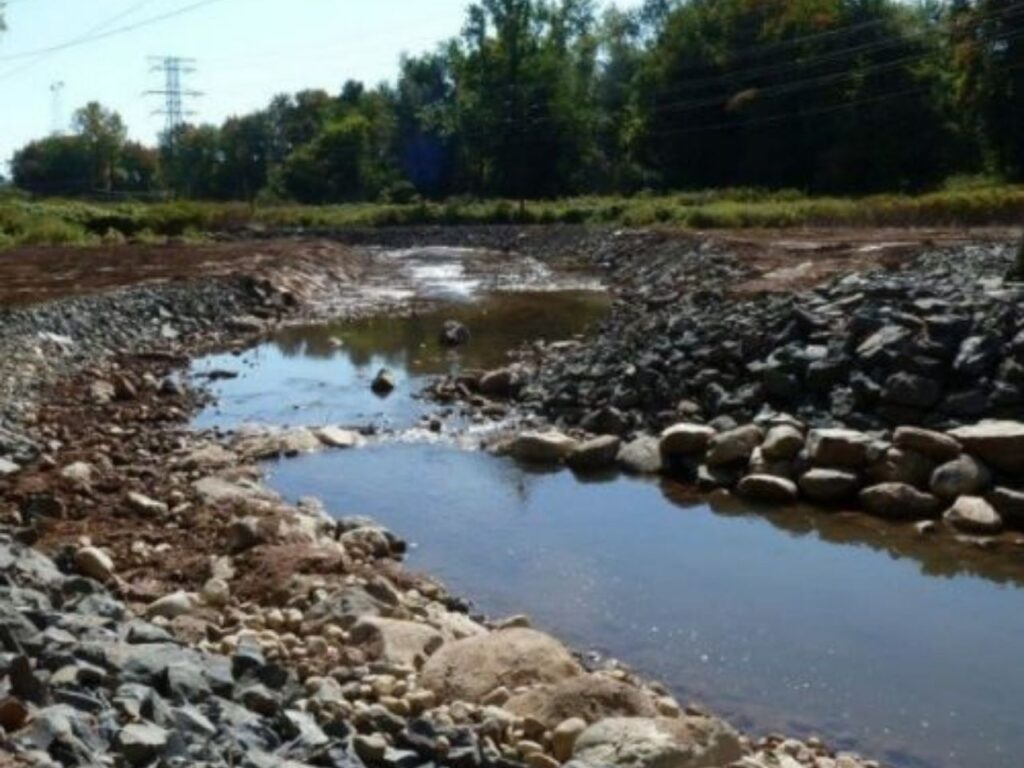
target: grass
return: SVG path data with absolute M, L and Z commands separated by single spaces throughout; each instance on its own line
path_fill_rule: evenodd
M 1024 220 L 1024 186 L 957 181 L 938 191 L 920 195 L 891 194 L 862 197 L 810 197 L 799 192 L 734 189 L 623 197 L 587 197 L 527 202 L 521 214 L 517 201 L 458 199 L 441 202 L 418 202 L 405 205 L 367 203 L 326 206 L 272 205 L 254 207 L 241 203 L 184 202 L 99 204 L 56 200 L 32 201 L 18 197 L 0 199 L 0 246 L 56 244 L 87 245 L 125 241 L 159 242 L 171 238 L 192 238 L 204 234 L 241 231 L 247 228 L 280 229 L 322 229 L 424 225 L 518 224 L 603 224 L 621 226 L 663 225 L 689 229 L 744 228 L 934 226 L 1020 225 Z

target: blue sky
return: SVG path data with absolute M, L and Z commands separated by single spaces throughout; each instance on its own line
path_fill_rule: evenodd
M 54 113 L 50 85 L 63 81 L 61 123 L 69 123 L 72 110 L 93 99 L 118 110 L 126 120 L 133 138 L 152 142 L 163 123 L 150 113 L 161 105 L 158 98 L 142 96 L 147 89 L 161 87 L 160 76 L 148 70 L 148 55 L 195 56 L 199 69 L 186 83 L 206 95 L 195 101 L 196 120 L 218 122 L 228 116 L 264 106 L 274 94 L 318 86 L 334 92 L 349 77 L 373 83 L 394 77 L 400 53 L 425 51 L 461 30 L 467 0 L 214 0 L 181 16 L 56 53 L 27 57 L 21 55 L 95 33 L 113 30 L 197 4 L 197 0 L 7 0 L 8 31 L 0 38 L 0 162 L 5 162 L 17 147 L 50 131 Z M 639 0 L 621 0 L 620 7 L 634 5 Z

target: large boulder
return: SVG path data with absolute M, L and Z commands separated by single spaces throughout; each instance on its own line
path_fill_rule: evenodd
M 961 453 L 962 447 L 957 440 L 945 434 L 917 427 L 904 426 L 896 429 L 893 438 L 894 445 L 899 448 L 915 451 L 935 461 L 944 462 L 954 459 Z
M 807 442 L 808 457 L 814 465 L 824 467 L 859 469 L 867 463 L 872 437 L 858 431 L 843 429 L 815 429 L 810 432 Z
M 689 457 L 703 454 L 712 438 L 716 435 L 716 430 L 708 425 L 686 423 L 681 423 L 672 426 L 663 431 L 660 437 L 660 451 L 664 457 Z
M 508 454 L 521 461 L 533 463 L 559 463 L 566 460 L 576 449 L 579 444 L 576 440 L 556 431 L 546 432 L 528 432 L 520 434 L 511 440 L 506 449 Z
M 657 474 L 663 469 L 663 462 L 658 439 L 651 436 L 640 436 L 622 446 L 617 457 L 618 462 L 628 471 L 637 474 Z
M 920 491 L 912 486 L 902 483 L 883 483 L 863 489 L 859 495 L 860 501 L 866 510 L 873 514 L 890 519 L 925 519 L 937 516 L 941 508 L 941 501 L 931 494 Z
M 574 760 L 586 765 L 620 768 L 717 768 L 733 763 L 742 757 L 742 748 L 739 737 L 733 729 L 721 720 L 705 717 L 687 717 L 676 720 L 641 718 L 608 718 L 592 725 L 577 738 L 573 754 Z
M 520 717 L 532 717 L 549 729 L 572 717 L 580 717 L 590 723 L 609 717 L 621 716 L 636 717 L 653 717 L 657 715 L 657 708 L 650 695 L 639 688 L 602 674 L 585 674 L 551 685 L 536 686 L 513 696 L 503 707 Z
M 944 516 L 945 521 L 957 529 L 968 533 L 985 534 L 999 533 L 1003 526 L 1003 522 L 999 514 L 985 499 L 974 496 L 960 496 L 947 511 Z
M 1011 473 L 1024 472 L 1024 423 L 1013 421 L 997 421 L 993 420 L 951 430 L 948 434 L 961 443 L 968 452 L 979 457 L 992 466 L 1003 471 Z
M 806 497 L 812 501 L 820 503 L 834 503 L 853 496 L 860 486 L 860 481 L 857 474 L 843 470 L 820 468 L 812 468 L 802 475 L 799 480 L 800 489 Z
M 391 664 L 403 665 L 416 668 L 420 667 L 430 655 L 443 645 L 444 639 L 440 631 L 428 625 L 417 622 L 371 616 L 364 616 L 357 621 L 350 631 L 351 642 L 364 647 L 372 658 Z
M 750 424 L 727 431 L 717 435 L 710 441 L 706 458 L 706 464 L 712 467 L 726 465 L 739 462 L 748 462 L 753 452 L 762 442 L 764 438 L 764 431 L 756 425 Z
M 930 490 L 936 495 L 944 499 L 954 499 L 960 496 L 978 495 L 987 490 L 991 483 L 991 473 L 981 462 L 969 455 L 965 454 L 936 468 L 930 480 Z
M 621 447 L 621 440 L 615 435 L 603 435 L 586 441 L 578 445 L 568 457 L 567 462 L 572 469 L 583 472 L 605 469 L 614 465 Z
M 793 459 L 804 448 L 805 440 L 803 432 L 791 424 L 781 424 L 770 428 L 760 449 L 767 461 L 781 461 Z
M 868 479 L 874 483 L 884 483 L 893 482 L 909 484 L 921 489 L 927 489 L 935 468 L 935 462 L 923 454 L 911 449 L 894 447 L 888 449 L 883 456 L 868 467 L 866 474 Z
M 737 490 L 741 496 L 756 501 L 781 504 L 795 503 L 799 494 L 797 485 L 791 479 L 765 474 L 753 474 L 745 477 L 739 482 Z
M 582 674 L 583 670 L 564 646 L 552 637 L 532 629 L 514 628 L 444 644 L 424 665 L 421 675 L 421 684 L 444 700 L 460 700 L 479 702 L 490 692 L 501 686 L 512 688 L 541 683 L 553 684 Z

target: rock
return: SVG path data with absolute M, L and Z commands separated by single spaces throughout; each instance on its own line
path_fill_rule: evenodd
M 960 443 L 953 438 L 945 434 L 916 427 L 903 426 L 896 429 L 893 438 L 893 442 L 896 447 L 914 451 L 938 462 L 944 462 L 954 459 L 960 454 L 962 449 Z
M 710 440 L 705 461 L 711 467 L 726 465 L 741 462 L 748 462 L 753 452 L 761 443 L 764 437 L 764 433 L 759 426 L 751 424 L 733 429 L 717 435 Z
M 687 717 L 679 720 L 640 718 L 609 718 L 590 726 L 576 739 L 573 755 L 574 763 L 615 768 L 717 768 L 733 763 L 742 757 L 743 752 L 739 736 L 724 722 L 713 718 Z
M 117 744 L 126 761 L 131 765 L 138 766 L 148 763 L 160 756 L 167 747 L 170 735 L 166 730 L 155 725 L 146 723 L 133 723 L 122 728 L 117 737 Z
M 90 383 L 88 390 L 89 398 L 95 405 L 105 405 L 110 403 L 116 398 L 116 390 L 113 384 L 107 381 L 101 380 L 97 380 Z
M 29 714 L 29 710 L 25 703 L 14 697 L 8 696 L 0 699 L 0 729 L 8 733 L 11 733 L 20 729 L 27 721 Z
M 697 456 L 703 454 L 712 438 L 716 435 L 716 431 L 710 427 L 705 425 L 684 423 L 674 425 L 663 431 L 660 437 L 660 451 L 665 458 Z
M 146 612 L 147 617 L 160 617 L 171 619 L 190 613 L 195 605 L 195 600 L 188 592 L 178 591 L 155 600 L 147 607 Z
M 357 447 L 361 445 L 363 441 L 362 436 L 357 432 L 351 430 L 347 430 L 332 426 L 328 426 L 320 428 L 316 431 L 316 435 L 320 442 L 329 447 L 334 448 L 348 449 Z
M 389 747 L 388 742 L 382 734 L 377 733 L 368 735 L 358 734 L 353 738 L 353 748 L 361 760 L 372 765 L 381 763 Z
M 865 509 L 873 514 L 890 519 L 923 519 L 937 516 L 941 507 L 940 499 L 930 494 L 920 491 L 912 486 L 901 483 L 883 483 L 863 489 L 858 496 Z
M 901 371 L 892 375 L 886 380 L 882 394 L 882 400 L 893 405 L 925 409 L 929 409 L 935 406 L 942 398 L 942 387 L 937 381 L 931 378 L 907 372 Z
M 211 476 L 200 479 L 193 484 L 193 488 L 203 501 L 210 504 L 227 503 L 244 505 L 270 501 L 278 501 L 279 497 L 268 489 L 258 484 L 242 480 L 235 482 L 219 477 Z
M 224 607 L 230 602 L 230 586 L 226 580 L 219 578 L 211 578 L 204 583 L 200 595 L 203 602 L 207 605 L 214 607 Z
M 564 720 L 579 717 L 590 723 L 610 717 L 655 717 L 658 711 L 652 697 L 639 688 L 601 673 L 589 673 L 569 678 L 555 684 L 534 686 L 511 697 L 503 707 L 521 718 L 531 718 L 541 723 L 544 729 L 551 729 Z
M 579 471 L 589 471 L 605 469 L 614 465 L 621 447 L 621 440 L 615 435 L 603 435 L 584 442 L 578 445 L 568 457 L 567 464 L 573 469 Z
M 416 622 L 369 616 L 358 620 L 350 631 L 350 640 L 353 644 L 365 647 L 371 658 L 388 663 L 418 668 L 444 643 L 444 638 L 438 630 L 428 625 Z
M 770 461 L 782 461 L 794 459 L 804 447 L 805 439 L 803 433 L 793 425 L 784 424 L 770 428 L 761 447 L 764 458 Z
M 20 471 L 21 467 L 16 463 L 7 459 L 7 458 L 0 457 L 0 477 L 12 475 Z
M 857 431 L 842 429 L 815 429 L 810 432 L 807 442 L 808 457 L 815 466 L 825 467 L 859 469 L 867 463 L 868 451 L 872 441 L 869 436 Z
M 637 474 L 658 474 L 663 468 L 662 456 L 658 439 L 651 436 L 643 435 L 621 446 L 616 460 L 628 471 Z
M 818 468 L 812 468 L 801 476 L 798 483 L 801 490 L 806 497 L 812 501 L 825 504 L 838 502 L 853 496 L 860 486 L 860 480 L 856 474 L 841 470 Z
M 991 474 L 985 466 L 969 455 L 965 454 L 936 468 L 930 480 L 930 489 L 935 495 L 948 500 L 963 496 L 979 495 L 987 490 L 991 482 Z
M 1024 491 L 1001 487 L 996 487 L 986 496 L 987 500 L 1009 526 L 1016 527 L 1024 527 Z
M 551 741 L 551 749 L 553 757 L 561 763 L 567 762 L 572 756 L 577 738 L 587 729 L 587 722 L 579 717 L 572 717 L 561 722 L 552 730 Z
M 459 699 L 472 702 L 479 701 L 496 688 L 503 686 L 511 688 L 539 683 L 555 683 L 582 674 L 582 669 L 567 650 L 554 638 L 532 629 L 509 629 L 445 644 L 429 658 L 421 673 L 421 685 L 448 701 Z
M 872 483 L 898 482 L 908 484 L 921 489 L 928 489 L 932 474 L 935 468 L 934 462 L 930 459 L 914 450 L 897 448 L 890 448 L 879 460 L 868 467 L 867 476 Z
M 76 462 L 64 467 L 60 473 L 61 477 L 69 481 L 74 485 L 83 488 L 88 488 L 92 483 L 96 471 L 92 464 L 84 462 Z
M 493 397 L 508 397 L 514 394 L 519 387 L 518 377 L 514 369 L 507 367 L 484 373 L 479 380 L 478 389 L 482 394 Z
M 100 582 L 105 582 L 113 576 L 115 571 L 115 566 L 110 556 L 101 549 L 94 547 L 85 547 L 76 552 L 74 558 L 75 566 L 79 573 Z
M 243 552 L 269 540 L 268 532 L 264 530 L 259 517 L 247 516 L 233 520 L 228 529 L 227 539 L 229 552 L 236 554 Z
M 773 475 L 761 474 L 753 474 L 745 477 L 738 483 L 737 490 L 740 495 L 752 500 L 771 503 L 786 504 L 794 503 L 797 499 L 799 494 L 797 485 L 791 480 Z
M 983 460 L 990 465 L 1005 472 L 1014 473 L 1024 472 L 1024 423 L 1013 421 L 984 421 L 976 425 L 963 427 L 951 430 L 948 434 L 962 444 L 965 450 Z
M 965 495 L 959 497 L 944 515 L 945 521 L 957 529 L 967 533 L 982 534 L 990 534 L 997 533 L 1003 528 L 1003 522 L 1000 516 L 992 506 L 983 498 Z
M 463 324 L 454 320 L 446 320 L 439 335 L 439 340 L 442 345 L 452 347 L 460 346 L 469 342 L 471 337 L 469 329 Z
M 134 511 L 144 516 L 157 517 L 166 516 L 169 512 L 169 508 L 167 504 L 158 501 L 136 492 L 131 491 L 126 494 L 126 500 L 129 507 Z
M 387 369 L 381 369 L 374 378 L 371 384 L 371 390 L 378 395 L 385 396 L 391 393 L 397 387 L 397 381 L 393 373 Z
M 518 460 L 526 462 L 550 464 L 565 461 L 576 449 L 578 445 L 577 441 L 557 431 L 529 432 L 523 433 L 513 438 L 506 448 L 507 453 Z

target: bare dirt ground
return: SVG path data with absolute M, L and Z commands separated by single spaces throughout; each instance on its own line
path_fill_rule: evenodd
M 340 283 L 357 283 L 368 277 L 374 263 L 365 250 L 324 239 L 280 239 L 200 244 L 126 245 L 88 247 L 29 247 L 0 252 L 0 307 L 22 306 L 142 284 L 244 275 L 255 277 L 290 277 L 291 288 L 307 294 L 328 278 Z M 727 244 L 755 276 L 734 288 L 738 294 L 802 290 L 845 273 L 880 268 L 893 269 L 923 246 L 1005 241 L 1017 237 L 1019 232 L 1005 228 L 978 229 L 819 229 L 718 231 L 703 233 L 669 231 L 665 234 L 687 242 L 706 238 Z

